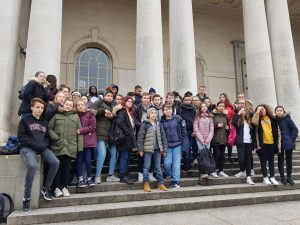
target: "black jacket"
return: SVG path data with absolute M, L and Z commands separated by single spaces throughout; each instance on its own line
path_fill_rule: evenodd
M 196 112 L 195 108 L 191 105 L 180 104 L 179 111 L 178 115 L 184 120 L 185 120 L 186 124 L 186 129 L 188 133 L 189 138 L 193 131 L 193 124 Z
M 121 108 L 117 113 L 116 122 L 120 129 L 122 130 L 126 137 L 124 141 L 118 145 L 117 146 L 118 150 L 122 151 L 129 151 L 136 147 L 136 140 L 133 128 L 132 127 L 128 114 L 125 108 Z M 136 124 L 136 119 L 135 122 Z
M 46 111 L 45 116 L 48 122 L 49 121 L 50 121 L 53 116 L 58 112 L 63 112 L 62 109 L 62 105 L 59 103 L 49 102 L 49 103 L 46 108 Z
M 236 138 L 235 145 L 243 145 L 244 143 L 243 138 L 244 140 L 244 124 L 238 125 L 238 121 L 240 117 L 240 115 L 239 114 L 235 114 L 232 119 L 232 124 L 236 129 Z M 250 129 L 250 134 L 252 141 L 252 147 L 254 150 L 255 136 L 255 130 L 252 125 L 252 127 Z
M 51 93 L 50 92 L 50 87 L 48 88 L 44 88 L 44 86 L 36 79 L 34 79 L 30 81 L 29 82 L 26 86 L 23 93 L 23 99 L 18 112 L 19 115 L 27 113 L 31 113 L 31 108 L 30 103 L 33 98 L 39 98 L 43 100 L 47 103 L 49 101 Z
M 285 151 L 295 149 L 295 142 L 298 135 L 298 129 L 292 120 L 290 116 L 291 115 L 285 114 L 283 117 L 279 118 L 277 118 L 278 123 L 281 133 L 281 148 Z
M 46 119 L 45 118 L 37 119 L 31 114 L 30 114 L 23 117 L 22 118 L 19 124 L 18 131 L 18 137 L 20 144 L 20 148 L 26 147 L 30 148 L 38 154 L 45 150 L 49 145 L 48 127 L 48 123 Z

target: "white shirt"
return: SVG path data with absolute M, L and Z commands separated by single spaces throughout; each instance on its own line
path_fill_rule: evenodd
M 244 128 L 243 132 L 244 130 L 243 134 L 244 132 L 243 141 L 245 143 L 251 143 L 252 141 L 250 133 L 250 128 L 247 122 L 244 120 Z

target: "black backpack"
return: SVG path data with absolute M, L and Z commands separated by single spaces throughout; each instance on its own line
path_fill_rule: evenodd
M 210 150 L 206 147 L 202 149 L 201 149 L 199 153 L 198 161 L 199 169 L 200 174 L 209 174 L 214 172 L 216 167 L 215 164 L 215 160 L 213 155 Z
M 7 222 L 7 218 L 14 210 L 14 205 L 13 200 L 10 195 L 9 195 L 5 193 L 1 193 L 0 191 L 0 223 L 4 222 L 5 223 Z M 9 212 L 7 213 L 5 213 L 5 198 L 7 198 L 9 202 L 10 206 L 9 207 Z
M 24 85 L 21 90 L 18 91 L 19 94 L 18 97 L 21 101 L 22 99 L 23 101 L 24 91 L 26 87 L 26 85 Z
M 116 145 L 121 143 L 125 141 L 125 135 L 124 133 L 120 128 L 116 122 L 116 120 L 113 120 L 109 136 L 109 139 L 112 144 L 116 144 Z

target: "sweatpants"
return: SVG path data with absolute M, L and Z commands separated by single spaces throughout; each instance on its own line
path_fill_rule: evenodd
M 67 188 L 69 181 L 71 173 L 71 162 L 72 158 L 66 155 L 61 155 L 56 157 L 60 160 L 60 165 L 55 177 L 53 184 L 53 190 L 55 190 L 57 188 L 61 189 L 66 188 Z
M 241 171 L 245 171 L 246 169 L 246 175 L 249 176 L 251 175 L 251 168 L 252 154 L 252 150 L 251 143 L 245 143 L 242 145 L 237 145 L 238 158 L 239 162 L 239 166 Z
M 284 177 L 284 159 L 286 162 L 287 177 L 291 178 L 292 172 L 292 160 L 293 150 L 290 150 L 286 151 L 282 150 L 281 153 L 278 153 L 278 169 L 281 177 Z

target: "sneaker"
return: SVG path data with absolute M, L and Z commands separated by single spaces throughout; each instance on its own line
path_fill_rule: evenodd
M 284 177 L 281 177 L 281 182 L 283 185 L 287 185 L 287 181 L 286 177 L 282 176 Z
M 56 188 L 54 191 L 54 196 L 57 198 L 63 196 L 63 194 L 59 188 Z
M 268 185 L 272 185 L 272 184 L 269 179 L 268 177 L 264 177 L 263 180 L 263 184 Z
M 70 197 L 70 194 L 67 188 L 63 188 L 62 191 L 64 197 Z
M 48 201 L 51 201 L 52 200 L 51 196 L 51 192 L 50 189 L 51 188 L 43 187 L 41 191 L 41 193 L 44 199 Z
M 150 187 L 149 182 L 145 182 L 144 185 L 144 191 L 147 192 L 151 192 L 152 191 Z
M 219 174 L 219 176 L 224 177 L 230 177 L 225 173 L 223 172 L 225 171 L 220 171 Z
M 252 180 L 250 176 L 248 176 L 246 180 L 246 183 L 250 185 L 254 185 L 255 184 Z
M 133 180 L 126 176 L 126 177 L 121 178 L 120 181 L 121 183 L 125 183 L 129 185 L 134 183 L 134 180 Z
M 213 178 L 219 178 L 218 174 L 215 172 L 214 172 L 210 174 Z
M 198 165 L 198 160 L 196 159 L 195 158 L 192 164 L 197 165 Z
M 110 175 L 112 176 L 108 176 L 106 179 L 107 182 L 119 182 L 120 180 L 121 179 L 117 177 L 114 175 Z
M 237 177 L 246 177 L 246 173 L 243 171 L 241 171 L 239 172 L 233 176 Z
M 100 176 L 96 176 L 94 181 L 96 185 L 97 184 L 101 184 L 102 180 L 101 182 L 101 177 Z
M 254 169 L 251 169 L 251 176 L 255 176 L 255 172 Z
M 89 187 L 94 186 L 95 186 L 95 183 L 91 180 L 93 179 L 87 179 L 86 183 Z
M 280 184 L 276 181 L 275 177 L 271 177 L 273 178 L 270 178 L 270 181 L 273 185 L 278 186 Z
M 201 179 L 208 179 L 209 178 L 208 174 L 202 174 L 200 178 Z
M 139 182 L 143 182 L 143 173 L 140 173 L 139 171 L 138 176 L 138 180 Z
M 166 188 L 164 184 L 159 184 L 158 187 L 159 190 L 166 191 L 168 190 L 167 186 Z
M 87 186 L 87 185 L 84 181 L 82 178 L 81 181 L 80 179 L 77 185 L 79 188 L 83 188 Z
M 177 182 L 173 182 L 170 187 L 170 189 L 174 190 L 180 188 L 180 186 Z
M 156 179 L 153 175 L 153 173 L 149 173 L 149 180 L 152 181 L 156 181 Z
M 31 199 L 23 199 L 23 203 L 22 212 L 25 213 L 30 213 L 31 209 L 31 207 L 30 203 Z
M 289 185 L 294 185 L 295 183 L 291 177 L 287 177 L 287 183 L 291 184 Z

